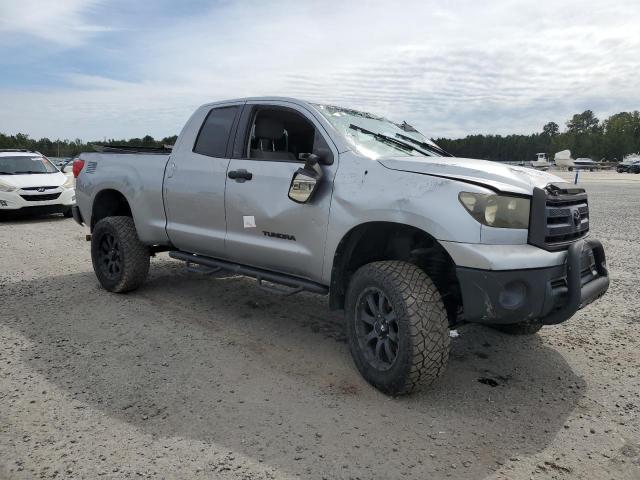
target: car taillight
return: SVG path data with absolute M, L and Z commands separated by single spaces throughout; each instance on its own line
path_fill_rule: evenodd
M 85 161 L 79 158 L 75 159 L 74 160 L 72 169 L 73 175 L 76 179 L 78 177 L 85 164 Z

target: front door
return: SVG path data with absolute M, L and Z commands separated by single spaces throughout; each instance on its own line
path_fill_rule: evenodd
M 289 104 L 285 107 L 281 105 L 247 104 L 245 108 L 245 126 L 238 126 L 238 135 L 246 134 L 241 140 L 245 146 L 239 158 L 232 158 L 228 166 L 225 202 L 226 206 L 227 235 L 225 248 L 230 259 L 239 263 L 289 274 L 317 281 L 321 279 L 333 179 L 338 163 L 321 165 L 323 176 L 320 186 L 312 199 L 307 204 L 298 204 L 287 197 L 293 174 L 305 164 L 299 158 L 300 153 L 312 153 L 317 152 L 325 158 L 337 158 L 337 153 L 321 131 L 321 126 L 302 108 Z

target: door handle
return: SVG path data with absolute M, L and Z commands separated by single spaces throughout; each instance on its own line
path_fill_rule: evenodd
M 252 178 L 252 173 L 244 169 L 240 169 L 238 170 L 229 171 L 228 174 L 228 178 L 236 180 L 236 182 L 240 182 L 241 183 L 245 181 L 253 179 Z

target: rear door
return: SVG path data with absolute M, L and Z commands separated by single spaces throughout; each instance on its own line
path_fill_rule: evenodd
M 238 129 L 234 156 L 229 163 L 225 198 L 227 222 L 226 251 L 231 261 L 306 278 L 316 281 L 321 280 L 325 244 L 334 175 L 337 168 L 337 150 L 320 124 L 303 107 L 286 102 L 255 102 L 246 104 Z M 275 151 L 268 152 L 268 158 L 251 158 L 251 135 L 255 132 L 254 121 L 259 112 L 270 108 L 280 109 L 287 112 L 287 118 L 297 114 L 302 121 L 308 122 L 307 127 L 315 131 L 315 139 L 310 140 L 314 149 L 319 145 L 324 154 L 336 160 L 332 165 L 322 165 L 323 177 L 320 187 L 309 203 L 298 204 L 287 197 L 292 178 L 297 169 L 304 166 L 304 161 L 295 160 L 300 152 L 282 152 L 281 159 Z M 250 179 L 245 178 L 244 172 L 250 175 Z M 243 176 L 237 177 L 239 171 Z
M 164 186 L 164 198 L 167 217 L 167 233 L 174 246 L 183 251 L 217 257 L 225 257 L 224 241 L 226 228 L 224 198 L 226 175 L 233 145 L 232 139 L 244 102 L 236 102 L 202 107 L 194 114 L 185 127 L 166 167 Z

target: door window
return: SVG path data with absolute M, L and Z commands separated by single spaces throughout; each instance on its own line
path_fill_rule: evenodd
M 232 106 L 212 109 L 207 116 L 200 130 L 194 146 L 193 152 L 213 157 L 223 158 L 227 156 L 227 146 L 234 121 L 238 111 L 238 106 Z
M 323 137 L 311 122 L 295 111 L 284 108 L 261 108 L 257 112 L 252 123 L 249 137 L 247 157 L 253 159 L 260 159 L 282 161 L 299 161 L 301 153 L 313 153 L 320 154 L 324 157 L 331 155 L 331 151 Z

